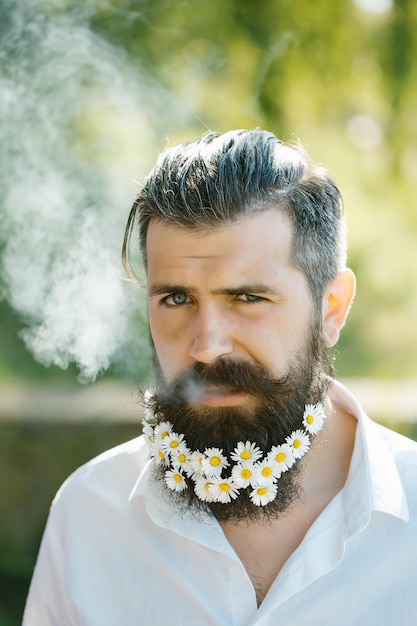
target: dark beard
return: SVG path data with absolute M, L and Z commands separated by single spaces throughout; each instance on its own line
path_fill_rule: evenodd
M 253 441 L 266 455 L 274 445 L 284 443 L 287 436 L 302 426 L 302 418 L 306 404 L 315 404 L 323 400 L 329 383 L 323 372 L 323 363 L 327 354 L 322 348 L 317 332 L 312 327 L 306 352 L 297 358 L 286 375 L 278 379 L 271 378 L 264 368 L 256 364 L 228 359 L 220 359 L 209 365 L 198 363 L 190 370 L 182 374 L 170 384 L 165 384 L 161 379 L 154 395 L 146 401 L 159 422 L 166 421 L 171 423 L 175 432 L 184 434 L 188 447 L 192 450 L 201 450 L 212 447 L 220 448 L 228 459 L 238 442 Z M 212 513 L 220 522 L 231 521 L 235 522 L 267 520 L 281 515 L 296 498 L 300 497 L 299 476 L 303 463 L 299 461 L 279 477 L 277 498 L 265 506 L 257 506 L 252 503 L 247 489 L 242 489 L 238 498 L 226 504 L 215 502 L 202 502 L 195 493 L 192 480 L 187 478 L 188 489 L 178 493 L 165 489 L 170 500 L 182 515 Z M 192 403 L 198 398 L 199 390 L 211 385 L 224 386 L 236 391 L 243 390 L 256 400 L 254 408 L 239 407 L 212 408 L 206 407 L 193 408 Z M 163 482 L 164 468 L 157 467 L 155 471 L 157 478 Z

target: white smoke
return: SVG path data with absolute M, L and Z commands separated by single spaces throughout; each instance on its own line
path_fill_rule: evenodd
M 87 22 L 89 2 L 81 3 L 85 14 L 68 16 L 47 13 L 43 2 L 18 2 L 2 0 L 1 8 L 0 92 L 1 96 L 0 231 L 1 297 L 6 297 L 25 325 L 22 335 L 27 346 L 41 363 L 66 367 L 71 362 L 77 363 L 82 380 L 92 380 L 123 353 L 131 332 L 130 326 L 139 293 L 125 286 L 120 260 L 121 242 L 130 204 L 136 191 L 133 180 L 144 175 L 152 164 L 156 152 L 154 127 L 167 96 L 143 74 L 137 64 L 133 68 L 123 53 L 90 32 Z M 137 345 L 147 358 L 147 339 L 140 344 L 137 328 L 131 339 L 131 350 Z

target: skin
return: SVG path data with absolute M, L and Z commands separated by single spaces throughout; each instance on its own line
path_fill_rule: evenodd
M 190 368 L 195 362 L 211 363 L 219 357 L 241 359 L 261 364 L 273 375 L 278 377 L 284 374 L 288 365 L 303 345 L 312 315 L 312 302 L 306 278 L 293 264 L 290 258 L 291 224 L 283 213 L 271 210 L 204 234 L 155 221 L 151 222 L 147 236 L 149 313 L 151 333 L 164 378 L 170 383 L 182 370 Z M 251 401 L 242 393 L 235 397 L 224 390 L 211 389 L 202 401 L 211 406 L 227 406 Z
M 148 274 L 147 281 L 150 328 L 162 374 L 168 382 L 197 362 L 210 363 L 220 357 L 246 360 L 260 364 L 274 377 L 285 375 L 289 365 L 305 344 L 313 313 L 313 304 L 306 277 L 295 266 L 291 257 L 292 225 L 288 217 L 278 209 L 270 209 L 213 230 L 196 231 L 165 224 L 158 220 L 151 221 L 147 237 Z M 326 401 L 327 424 L 324 437 L 306 456 L 301 482 L 304 498 L 289 507 L 284 517 L 272 520 L 266 525 L 259 522 L 244 524 L 222 523 L 223 531 L 244 565 L 252 582 L 259 605 L 282 566 L 301 541 L 314 520 L 342 487 L 346 479 L 354 443 L 356 420 L 328 397 Z M 325 290 L 322 303 L 322 340 L 330 347 L 336 343 L 348 313 L 355 290 L 355 281 L 351 270 L 343 269 Z M 233 391 L 227 388 L 208 388 L 196 402 L 197 406 L 251 406 L 255 400 L 243 391 Z

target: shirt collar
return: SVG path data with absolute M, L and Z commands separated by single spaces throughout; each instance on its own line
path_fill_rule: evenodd
M 145 498 L 146 511 L 155 524 L 165 529 L 170 530 L 180 535 L 216 550 L 234 555 L 233 549 L 227 541 L 221 528 L 216 519 L 208 514 L 194 517 L 185 515 L 179 515 L 168 500 L 164 487 L 159 480 L 153 478 L 152 461 L 148 461 L 139 476 L 129 496 L 129 503 L 133 503 L 138 497 Z
M 405 521 L 409 521 L 409 514 L 406 495 L 392 452 L 385 434 L 385 428 L 371 420 L 366 414 L 356 399 L 341 383 L 334 381 L 332 385 L 331 397 L 332 401 L 354 416 L 358 422 L 355 444 L 348 477 L 342 493 L 346 532 L 349 537 L 363 528 L 369 521 L 372 512 L 380 512 L 392 515 Z

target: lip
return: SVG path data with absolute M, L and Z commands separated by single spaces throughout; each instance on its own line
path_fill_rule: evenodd
M 240 390 L 233 390 L 225 388 L 207 388 L 198 399 L 197 404 L 213 407 L 228 407 L 237 406 L 243 403 L 248 398 L 248 394 L 244 391 Z

